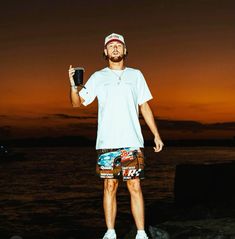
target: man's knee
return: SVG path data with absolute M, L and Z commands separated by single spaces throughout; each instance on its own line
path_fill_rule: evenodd
M 141 192 L 141 188 L 140 181 L 139 179 L 134 179 L 132 180 L 128 180 L 127 183 L 128 190 L 132 193 L 137 193 Z
M 118 180 L 114 179 L 104 179 L 104 192 L 111 193 L 115 193 L 117 189 L 118 185 Z

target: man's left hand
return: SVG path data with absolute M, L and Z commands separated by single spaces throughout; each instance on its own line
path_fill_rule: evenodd
M 154 140 L 156 147 L 153 147 L 154 151 L 156 152 L 160 152 L 162 149 L 164 145 L 161 139 L 162 138 L 156 137 L 155 136 Z

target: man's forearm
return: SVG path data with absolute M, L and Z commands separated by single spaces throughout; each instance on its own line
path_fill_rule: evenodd
M 155 122 L 153 114 L 151 109 L 147 102 L 140 106 L 141 112 L 146 123 L 150 129 L 154 136 L 154 137 L 159 138 L 160 138 L 159 132 L 158 131 L 157 126 Z
M 73 107 L 80 107 L 81 105 L 81 100 L 78 94 L 78 89 L 77 89 L 73 87 L 71 87 L 70 90 L 70 95 L 71 103 Z

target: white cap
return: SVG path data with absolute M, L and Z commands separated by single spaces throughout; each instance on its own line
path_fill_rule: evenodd
M 112 41 L 118 41 L 125 45 L 124 37 L 122 35 L 114 33 L 113 33 L 109 35 L 105 38 L 104 46 L 105 46 Z

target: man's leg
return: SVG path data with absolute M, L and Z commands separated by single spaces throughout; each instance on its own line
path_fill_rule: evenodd
M 127 186 L 130 193 L 131 199 L 131 208 L 134 219 L 138 230 L 144 230 L 144 203 L 143 196 L 140 183 L 140 179 L 132 179 L 127 181 Z
M 117 208 L 116 194 L 118 186 L 118 180 L 116 179 L 104 179 L 104 186 L 103 205 L 104 209 L 106 224 L 108 229 L 114 229 L 115 224 L 115 220 L 116 216 Z

